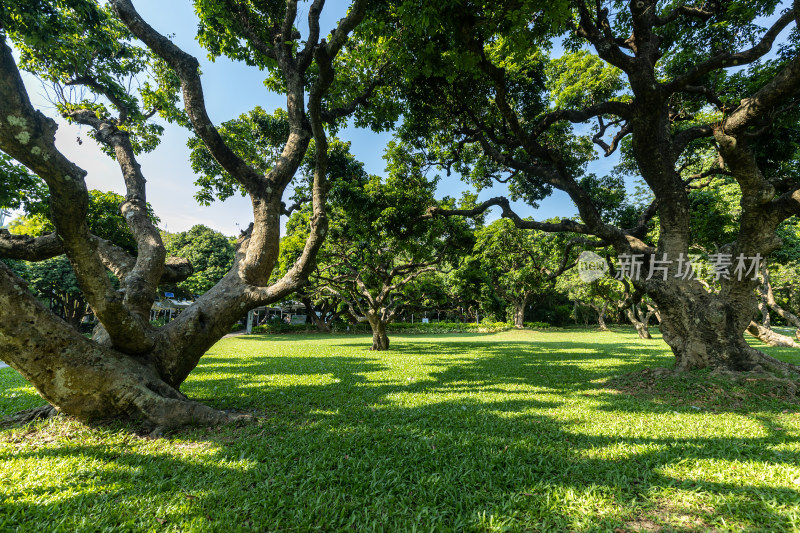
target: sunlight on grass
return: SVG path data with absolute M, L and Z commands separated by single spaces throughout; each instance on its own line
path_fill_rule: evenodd
M 650 384 L 616 382 L 616 378 L 650 367 L 670 366 L 672 356 L 661 340 L 642 341 L 629 328 L 605 332 L 575 330 L 429 336 L 393 336 L 392 352 L 368 352 L 369 336 L 251 336 L 223 340 L 209 352 L 181 390 L 190 396 L 220 408 L 253 412 L 259 421 L 243 427 L 188 429 L 155 441 L 120 425 L 87 427 L 65 418 L 0 432 L 0 530 L 50 531 L 152 529 L 191 531 L 334 530 L 515 531 L 519 530 L 634 531 L 650 524 L 669 530 L 793 531 L 800 528 L 800 404 L 757 383 L 752 390 L 724 384 L 703 373 Z M 30 387 L 11 369 L 0 370 L 0 415 L 42 404 Z M 780 359 L 800 358 L 783 350 L 768 350 Z

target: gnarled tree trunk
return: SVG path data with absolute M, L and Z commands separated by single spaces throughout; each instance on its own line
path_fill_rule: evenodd
M 710 368 L 734 371 L 766 370 L 797 372 L 797 367 L 777 360 L 750 346 L 742 335 L 755 316 L 756 306 L 755 294 L 751 282 L 749 291 L 744 288 L 733 298 L 707 292 L 699 284 L 691 286 L 687 283 L 676 283 L 671 291 L 666 283 L 662 288 L 663 292 L 653 294 L 662 316 L 661 329 L 665 342 L 671 347 L 676 358 L 675 369 L 680 370 Z M 664 305 L 666 298 L 670 301 L 669 305 Z
M 594 309 L 597 314 L 597 319 L 600 331 L 607 331 L 608 329 L 605 320 L 606 315 L 608 308 L 608 302 L 604 302 L 602 306 L 599 306 L 593 303 L 589 304 L 592 309 Z
M 316 326 L 320 332 L 327 333 L 331 333 L 331 326 L 325 319 L 324 312 L 322 316 L 318 315 L 316 310 L 313 305 L 310 298 L 305 297 L 307 298 L 303 298 L 303 303 L 305 307 L 307 315 L 309 316 L 311 320 Z
M 85 172 L 67 159 L 55 146 L 56 123 L 33 108 L 3 31 L 0 42 L 0 149 L 41 177 L 49 185 L 51 217 L 57 232 L 34 239 L 0 232 L 0 255 L 35 262 L 66 253 L 83 293 L 100 323 L 92 339 L 87 339 L 39 303 L 26 288 L 26 283 L 0 262 L 0 359 L 16 369 L 59 411 L 84 419 L 130 416 L 142 417 L 162 427 L 193 423 L 211 424 L 231 420 L 231 415 L 187 399 L 178 389 L 206 352 L 250 309 L 280 300 L 305 284 L 327 230 L 326 212 L 328 146 L 323 124 L 323 99 L 334 78 L 333 62 L 350 32 L 365 15 L 365 2 L 356 0 L 329 42 L 319 41 L 319 9 L 312 9 L 310 43 L 301 51 L 292 46 L 296 11 L 287 10 L 284 37 L 276 37 L 273 52 L 286 81 L 289 134 L 279 159 L 267 174 L 257 170 L 231 151 L 207 115 L 197 61 L 143 21 L 129 0 L 111 0 L 111 5 L 124 24 L 174 71 L 180 82 L 187 114 L 198 136 L 224 170 L 246 190 L 252 200 L 254 223 L 240 238 L 233 267 L 220 282 L 164 327 L 154 328 L 148 321 L 158 283 L 180 281 L 192 273 L 188 262 L 168 259 L 158 231 L 147 215 L 145 181 L 124 123 L 128 112 L 120 107 L 118 118 L 101 117 L 92 110 L 80 108 L 68 112 L 71 119 L 93 129 L 97 140 L 115 153 L 128 194 L 120 209 L 137 244 L 137 257 L 89 233 L 86 221 L 88 201 Z M 316 144 L 309 234 L 302 253 L 284 277 L 270 285 L 270 276 L 278 258 L 283 194 L 301 163 L 313 137 Z M 306 88 L 306 70 L 316 61 L 319 68 L 311 86 Z M 111 285 L 106 270 L 113 272 L 120 281 L 119 291 Z M 104 94 L 100 83 L 95 80 L 89 87 Z
M 35 386 L 44 399 L 61 411 L 83 419 L 105 418 L 119 416 L 140 415 L 163 426 L 178 425 L 190 422 L 203 423 L 216 423 L 230 420 L 230 415 L 189 400 L 164 380 L 155 362 L 149 356 L 133 357 L 85 338 L 71 326 L 47 310 L 27 290 L 23 282 L 12 273 L 4 264 L 0 262 L 0 307 L 3 311 L 0 323 L 0 358 L 14 368 Z
M 386 332 L 388 324 L 384 321 L 377 317 L 370 317 L 369 322 L 372 331 L 373 339 L 371 350 L 378 351 L 382 351 L 389 350 L 390 341 Z
M 769 271 L 765 263 L 761 270 L 763 284 L 759 287 L 761 294 L 762 300 L 761 304 L 766 303 L 766 306 L 774 311 L 790 324 L 796 328 L 795 335 L 798 340 L 800 340 L 800 319 L 794 314 L 779 305 L 775 297 L 771 282 Z M 768 311 L 762 310 L 766 318 L 770 317 Z M 765 323 L 765 327 L 770 327 Z

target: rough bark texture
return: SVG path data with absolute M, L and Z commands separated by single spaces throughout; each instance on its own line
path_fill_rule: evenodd
M 707 368 L 735 371 L 767 370 L 782 372 L 797 372 L 796 366 L 780 362 L 749 346 L 741 333 L 750 325 L 756 309 L 754 291 L 750 290 L 750 298 L 746 305 L 738 305 L 725 300 L 721 295 L 708 293 L 701 288 L 695 292 L 693 296 L 673 303 L 669 313 L 662 313 L 661 331 L 664 339 L 676 355 L 676 370 L 689 370 Z M 687 291 L 674 291 L 673 298 L 681 298 Z
M 372 330 L 373 340 L 371 350 L 378 351 L 384 351 L 389 349 L 390 342 L 386 332 L 387 326 L 388 324 L 379 318 L 375 318 L 369 321 Z
M 664 14 L 662 4 L 653 0 L 626 3 L 626 26 L 609 17 L 608 2 L 576 2 L 575 34 L 593 47 L 597 57 L 621 70 L 630 85 L 631 101 L 608 100 L 577 109 L 562 109 L 544 115 L 536 125 L 525 123 L 508 97 L 512 85 L 495 52 L 488 53 L 489 42 L 477 41 L 483 33 L 470 25 L 476 22 L 464 17 L 461 30 L 465 45 L 480 57 L 479 67 L 493 90 L 485 103 L 503 120 L 493 128 L 475 117 L 484 115 L 465 105 L 459 116 L 467 125 L 461 131 L 463 142 L 473 142 L 484 154 L 509 172 L 535 176 L 534 188 L 543 183 L 567 193 L 578 208 L 580 219 L 543 222 L 524 220 L 513 212 L 506 198 L 494 198 L 471 210 L 440 210 L 438 214 L 475 216 L 492 206 L 501 206 L 503 215 L 513 220 L 518 227 L 590 235 L 613 247 L 618 254 L 641 254 L 645 276 L 631 282 L 637 290 L 648 295 L 657 305 L 664 337 L 674 352 L 678 369 L 713 368 L 746 371 L 757 367 L 788 368 L 747 345 L 743 336 L 757 309 L 754 280 L 724 280 L 718 290 L 707 290 L 700 281 L 682 278 L 675 260 L 687 256 L 691 245 L 690 222 L 692 206 L 688 196 L 693 178 L 686 178 L 680 160 L 696 140 L 713 138 L 722 163 L 707 174 L 723 173 L 735 179 L 742 193 L 740 225 L 736 239 L 721 248 L 732 256 L 765 257 L 781 245 L 775 231 L 782 221 L 800 213 L 800 187 L 795 179 L 769 179 L 763 175 L 751 148 L 769 128 L 778 110 L 797 108 L 800 91 L 800 57 L 794 56 L 773 76 L 735 108 L 724 108 L 724 120 L 682 128 L 674 127 L 682 119 L 672 106 L 687 94 L 703 96 L 709 106 L 724 107 L 712 88 L 701 85 L 716 71 L 755 62 L 770 52 L 779 34 L 796 22 L 799 1 L 794 1 L 793 12 L 783 13 L 750 49 L 722 50 L 700 60 L 669 80 L 657 66 L 668 46 L 682 46 L 660 35 L 663 27 L 672 24 L 707 24 L 709 19 L 697 19 L 688 10 L 674 9 Z M 640 174 L 656 198 L 632 228 L 623 228 L 604 222 L 599 209 L 577 177 L 563 163 L 565 156 L 545 137 L 551 126 L 559 122 L 583 123 L 596 119 L 600 132 L 592 139 L 610 155 L 626 137 Z M 673 262 L 663 278 L 645 278 L 650 262 L 665 255 Z M 658 214 L 660 239 L 654 247 L 644 240 L 650 219 Z M 602 139 L 612 125 L 617 130 L 610 144 Z M 513 150 L 527 153 L 527 158 L 515 158 Z M 459 97 L 453 99 L 454 113 L 459 111 Z M 614 34 L 621 29 L 626 35 Z
M 55 147 L 55 123 L 33 108 L 5 37 L 0 33 L 0 149 L 39 175 L 49 186 L 51 213 L 56 232 L 36 239 L 0 233 L 0 257 L 37 261 L 66 253 L 86 299 L 101 324 L 89 340 L 45 308 L 27 290 L 24 282 L 0 262 L 0 359 L 19 371 L 56 410 L 84 419 L 124 416 L 142 417 L 161 427 L 191 423 L 214 424 L 230 421 L 236 417 L 187 399 L 178 389 L 206 351 L 250 309 L 282 299 L 305 284 L 327 229 L 326 206 L 327 141 L 323 125 L 323 98 L 334 79 L 333 61 L 350 33 L 364 16 L 365 2 L 356 0 L 328 43 L 319 40 L 320 3 L 309 14 L 310 33 L 308 46 L 298 52 L 293 45 L 296 10 L 287 9 L 286 18 L 269 47 L 286 81 L 290 134 L 278 161 L 266 176 L 242 160 L 226 145 L 207 115 L 197 61 L 143 21 L 129 0 L 112 0 L 111 5 L 124 24 L 177 74 L 181 84 L 186 111 L 198 136 L 225 170 L 246 189 L 251 198 L 255 223 L 239 238 L 234 265 L 225 277 L 168 325 L 156 329 L 148 323 L 149 313 L 159 282 L 184 280 L 192 272 L 188 262 L 168 259 L 157 229 L 146 215 L 145 181 L 124 124 L 128 112 L 119 108 L 119 118 L 102 118 L 82 108 L 68 112 L 71 119 L 94 130 L 97 140 L 115 153 L 126 189 L 126 200 L 120 208 L 138 247 L 136 258 L 89 233 L 86 222 L 88 195 L 84 179 L 87 173 L 66 159 Z M 280 235 L 281 198 L 301 162 L 312 138 L 316 141 L 310 232 L 302 254 L 285 276 L 270 286 L 268 281 L 277 259 Z M 306 72 L 313 63 L 319 68 L 308 88 Z M 120 279 L 119 291 L 110 284 L 106 268 Z M 94 81 L 86 87 L 103 95 L 102 86 Z

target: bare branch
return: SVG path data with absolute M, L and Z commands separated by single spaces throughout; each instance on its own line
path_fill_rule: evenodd
M 119 111 L 119 116 L 117 122 L 120 125 L 126 122 L 129 114 L 128 106 L 118 98 L 106 87 L 101 84 L 94 78 L 90 76 L 79 76 L 65 83 L 66 86 L 83 85 L 89 87 L 107 98 Z
M 710 88 L 705 86 L 700 86 L 688 85 L 683 88 L 683 92 L 694 94 L 698 94 L 704 96 L 707 102 L 713 105 L 719 110 L 724 111 L 727 109 L 720 99 L 719 95 Z
M 687 145 L 696 140 L 713 136 L 713 128 L 709 125 L 705 124 L 692 127 L 677 133 L 673 138 L 673 144 L 675 154 L 683 152 Z
M 374 91 L 382 83 L 381 74 L 388 63 L 386 63 L 377 70 L 372 80 L 364 91 L 347 104 L 341 107 L 323 110 L 321 114 L 322 120 L 327 123 L 333 122 L 337 119 L 350 115 L 356 111 L 360 107 L 369 107 L 369 101 Z
M 611 64 L 626 72 L 632 68 L 634 59 L 620 49 L 621 44 L 612 34 L 606 16 L 599 16 L 597 24 L 583 0 L 577 0 L 577 5 L 579 12 L 579 19 L 578 24 L 575 28 L 576 33 L 591 43 L 597 51 L 599 56 Z M 598 5 L 598 15 L 603 15 Z
M 632 125 L 627 121 L 614 136 L 610 145 L 603 140 L 603 137 L 608 128 L 620 124 L 623 120 L 616 120 L 609 123 L 605 123 L 602 118 L 602 116 L 597 116 L 599 127 L 598 131 L 592 138 L 593 142 L 604 149 L 605 155 L 607 157 L 613 154 L 616 150 L 620 141 L 626 136 L 632 132 Z
M 309 33 L 304 49 L 298 55 L 298 64 L 301 71 L 305 71 L 311 63 L 313 59 L 313 52 L 318 43 L 320 35 L 320 15 L 326 0 L 315 0 L 309 9 L 308 17 Z
M 537 137 L 543 133 L 551 126 L 557 122 L 564 120 L 574 123 L 579 123 L 586 122 L 593 118 L 608 115 L 617 116 L 623 118 L 627 118 L 630 116 L 631 108 L 630 104 L 617 101 L 607 101 L 578 110 L 559 110 L 548 113 L 540 120 L 532 132 L 531 137 Z
M 594 235 L 586 225 L 567 219 L 562 219 L 559 223 L 540 222 L 522 219 L 511 209 L 509 200 L 504 197 L 496 197 L 482 203 L 478 206 L 472 209 L 444 209 L 440 207 L 435 207 L 429 208 L 428 212 L 420 218 L 432 218 L 436 216 L 455 216 L 472 217 L 480 215 L 490 208 L 496 206 L 502 208 L 502 217 L 511 219 L 518 228 L 523 229 L 532 229 L 550 232 L 570 232 L 589 235 Z

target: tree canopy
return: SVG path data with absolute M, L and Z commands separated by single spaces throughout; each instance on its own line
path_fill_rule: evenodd
M 377 8 L 385 22 L 360 28 L 362 40 L 389 39 L 396 79 L 405 109 L 400 134 L 442 168 L 455 169 L 480 186 L 493 181 L 508 182 L 509 197 L 523 199 L 534 207 L 556 189 L 568 194 L 580 216 L 552 221 L 525 221 L 514 213 L 505 197 L 488 200 L 481 208 L 497 206 L 521 228 L 586 235 L 614 248 L 618 256 L 638 256 L 646 266 L 667 256 L 670 263 L 665 279 L 631 280 L 658 303 L 665 338 L 673 349 L 679 368 L 723 367 L 737 369 L 786 366 L 750 348 L 742 336 L 756 310 L 753 280 L 723 280 L 721 291 L 709 293 L 699 281 L 680 278 L 680 259 L 690 252 L 693 213 L 705 204 L 689 199 L 696 184 L 716 175 L 728 175 L 742 194 L 741 212 L 723 247 L 732 257 L 763 257 L 781 247 L 776 232 L 782 221 L 798 213 L 797 147 L 793 140 L 798 127 L 800 60 L 797 53 L 797 2 L 785 10 L 774 0 L 689 5 L 645 0 L 638 2 L 555 2 L 543 7 L 536 2 L 498 2 L 490 5 L 459 1 L 424 4 L 402 2 Z M 638 174 L 652 193 L 652 202 L 620 215 L 605 208 L 616 201 L 586 173 L 589 161 L 620 151 L 624 157 L 620 175 Z M 647 237 L 654 217 L 658 218 L 657 242 Z M 443 215 L 471 215 L 481 210 L 439 211 Z M 777 37 L 786 30 L 792 31 L 774 55 Z M 564 53 L 554 58 L 551 52 L 556 41 L 563 45 Z
M 284 137 L 275 136 L 277 160 L 250 160 L 223 127 L 218 128 L 209 118 L 198 61 L 143 19 L 130 0 L 38 0 L 34 2 L 10 1 L 0 7 L 0 150 L 14 162 L 3 161 L 3 183 L 16 183 L 17 191 L 1 202 L 15 207 L 25 196 L 19 189 L 44 182 L 48 217 L 54 231 L 40 236 L 0 234 L 1 257 L 39 262 L 65 254 L 80 289 L 100 322 L 91 339 L 85 339 L 24 291 L 25 282 L 4 266 L 0 267 L 0 305 L 9 316 L 0 323 L 0 358 L 22 373 L 54 407 L 79 417 L 142 416 L 159 425 L 230 421 L 231 415 L 187 399 L 178 389 L 204 353 L 249 309 L 282 299 L 304 285 L 327 230 L 328 131 L 362 107 L 378 61 L 351 65 L 337 60 L 353 30 L 365 19 L 367 1 L 355 0 L 335 28 L 319 28 L 323 2 L 315 2 L 307 13 L 303 36 L 297 2 L 238 3 L 224 7 L 215 2 L 196 2 L 200 42 L 213 58 L 222 54 L 267 72 L 269 89 L 286 94 Z M 146 186 L 159 186 L 155 178 L 148 185 L 136 156 L 157 148 L 164 128 L 154 117 L 190 128 L 217 164 L 252 200 L 254 224 L 238 238 L 234 263 L 221 280 L 170 323 L 159 328 L 148 322 L 158 284 L 184 281 L 192 272 L 187 261 L 168 257 L 162 238 L 148 210 Z M 55 147 L 56 123 L 32 105 L 20 71 L 26 71 L 53 87 L 54 113 L 87 128 L 104 153 L 117 162 L 126 192 L 118 209 L 134 241 L 128 249 L 92 232 L 89 194 L 85 182 L 86 173 Z M 306 243 L 297 261 L 278 280 L 272 279 L 280 248 L 280 222 L 285 192 L 311 150 L 314 162 L 304 203 L 311 205 Z M 47 378 L 57 369 L 71 376 L 55 383 Z M 120 283 L 116 286 L 106 273 L 110 271 Z

